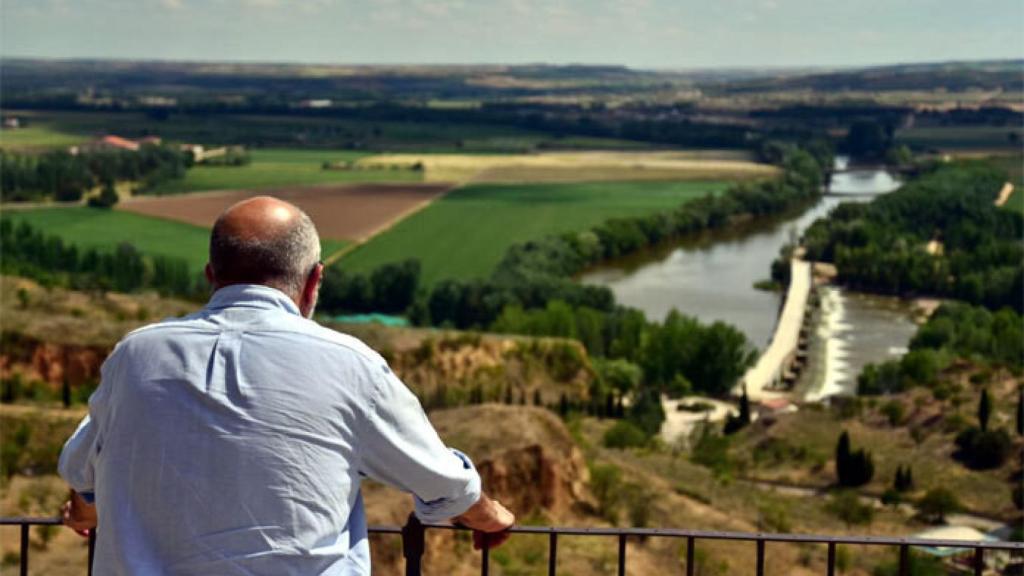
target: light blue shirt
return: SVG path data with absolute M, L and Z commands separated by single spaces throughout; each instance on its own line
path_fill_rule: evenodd
M 465 512 L 480 496 L 480 478 L 467 457 L 444 446 L 415 397 L 375 352 L 355 338 L 328 329 L 300 316 L 296 305 L 281 292 L 263 285 L 233 285 L 218 290 L 203 311 L 145 327 L 126 335 L 103 364 L 101 385 L 89 400 L 89 413 L 60 453 L 59 472 L 76 491 L 94 495 L 99 517 L 95 562 L 96 574 L 337 575 L 370 574 L 370 559 L 364 511 L 358 487 L 366 475 L 415 494 L 418 518 L 428 522 L 442 521 Z

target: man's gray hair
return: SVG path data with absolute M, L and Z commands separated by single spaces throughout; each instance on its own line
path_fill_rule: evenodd
M 316 228 L 308 215 L 296 208 L 298 216 L 290 229 L 274 236 L 255 234 L 247 237 L 226 233 L 222 224 L 223 217 L 218 219 L 211 234 L 209 259 L 215 277 L 221 285 L 245 283 L 269 285 L 291 295 L 300 295 L 311 272 L 320 259 L 320 244 Z

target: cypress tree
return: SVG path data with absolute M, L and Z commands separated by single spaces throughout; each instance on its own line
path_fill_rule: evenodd
M 542 406 L 542 398 L 541 393 L 539 388 L 534 390 L 533 397 L 533 406 Z
M 844 430 L 838 439 L 835 456 L 835 464 L 837 476 L 840 484 L 846 484 L 842 481 L 849 476 L 850 446 L 850 441 L 848 433 Z
M 992 409 L 991 402 L 991 398 L 986 387 L 982 392 L 978 406 L 978 415 L 979 427 L 983 432 L 987 431 Z
M 750 404 L 747 392 L 746 385 L 744 384 L 739 406 L 739 417 L 743 426 L 748 425 L 751 421 L 751 417 Z
M 1016 417 L 1016 429 L 1019 436 L 1024 436 L 1024 386 L 1019 390 Z

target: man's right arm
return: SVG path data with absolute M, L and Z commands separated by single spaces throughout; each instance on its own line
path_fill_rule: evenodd
M 381 366 L 369 412 L 366 433 L 362 441 L 361 471 L 367 475 L 412 493 L 416 498 L 416 515 L 425 522 L 437 522 L 451 519 L 468 527 L 484 532 L 500 532 L 514 524 L 514 516 L 499 503 L 482 493 L 479 475 L 467 456 L 445 446 L 427 418 L 415 396 L 385 365 Z M 488 539 L 491 546 L 499 544 L 499 538 Z

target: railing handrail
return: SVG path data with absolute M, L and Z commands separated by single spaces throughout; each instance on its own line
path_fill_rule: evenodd
M 703 540 L 725 540 L 785 542 L 798 543 L 877 545 L 943 548 L 980 548 L 1024 551 L 1024 542 L 997 540 L 959 540 L 882 536 L 823 535 L 811 534 L 756 532 L 714 531 L 670 528 L 631 528 L 516 525 L 509 529 L 509 533 L 532 534 L 554 534 L 570 536 L 614 536 L 695 538 Z M 0 526 L 13 525 L 59 525 L 63 523 L 61 517 L 0 517 Z M 369 533 L 401 534 L 403 527 L 395 525 L 371 525 L 367 527 Z M 437 523 L 422 523 L 423 529 L 470 530 L 461 526 Z
M 577 536 L 616 537 L 618 544 L 618 575 L 625 576 L 626 548 L 628 538 L 665 537 L 686 539 L 686 575 L 693 576 L 695 543 L 699 540 L 723 540 L 756 542 L 757 551 L 755 574 L 763 576 L 765 567 L 765 545 L 769 542 L 826 544 L 828 548 L 827 575 L 835 576 L 837 544 L 897 547 L 899 551 L 899 575 L 910 576 L 910 548 L 952 548 L 973 551 L 974 575 L 979 576 L 984 572 L 984 553 L 987 549 L 1024 553 L 1024 542 L 933 539 L 908 537 L 827 535 L 755 532 L 712 531 L 669 528 L 622 528 L 598 527 L 531 526 L 513 526 L 508 532 L 522 534 L 549 535 L 548 575 L 553 576 L 557 569 L 557 536 Z M 405 526 L 385 525 L 368 525 L 368 532 L 372 534 L 392 534 L 402 536 L 405 565 L 406 576 L 419 576 L 425 547 L 425 532 L 429 529 L 469 531 L 466 527 L 448 524 L 423 523 L 411 514 Z M 20 574 L 27 575 L 29 527 L 35 525 L 48 526 L 63 524 L 61 517 L 0 517 L 0 526 L 20 526 L 21 536 Z M 489 553 L 484 534 L 485 544 L 481 552 L 481 576 L 489 576 Z M 92 563 L 96 534 L 91 530 L 89 545 L 88 574 L 92 575 Z
M 668 528 L 622 528 L 543 526 L 517 525 L 508 530 L 512 533 L 537 534 L 554 534 L 573 536 L 618 536 L 694 538 L 704 540 L 726 540 L 786 542 L 796 543 L 849 544 L 925 547 L 983 548 L 1024 551 L 1024 542 L 1018 542 L 998 540 L 979 541 L 975 540 L 956 540 L 882 536 L 855 536 L 757 532 L 711 531 Z M 445 524 L 426 524 L 422 526 L 427 529 L 469 530 L 463 527 Z M 383 533 L 400 532 L 401 527 L 383 526 L 370 526 L 369 530 Z

